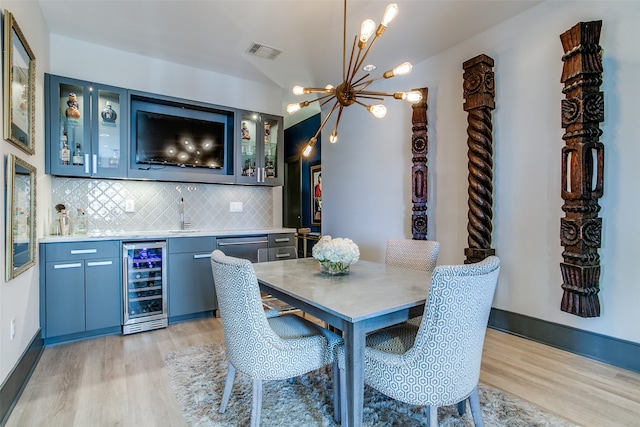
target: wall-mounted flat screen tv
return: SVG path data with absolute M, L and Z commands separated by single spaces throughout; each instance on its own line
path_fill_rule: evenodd
M 192 110 L 167 105 L 143 103 L 139 105 L 133 105 L 134 121 L 135 149 L 136 163 L 141 164 L 189 167 L 216 169 L 225 169 L 225 155 L 227 143 L 227 134 L 226 129 L 227 117 L 221 114 L 206 111 Z

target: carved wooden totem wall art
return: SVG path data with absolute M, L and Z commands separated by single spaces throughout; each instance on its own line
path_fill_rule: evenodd
M 493 159 L 491 111 L 495 108 L 495 92 L 493 67 L 494 63 L 493 59 L 483 54 L 464 62 L 463 67 L 464 110 L 468 112 L 468 182 L 468 243 L 469 247 L 465 249 L 465 263 L 476 263 L 495 253 L 495 249 L 491 249 L 493 189 Z
M 562 101 L 562 126 L 565 130 L 564 137 L 565 145 L 562 150 L 562 171 L 561 196 L 564 201 L 562 208 L 566 216 L 561 219 L 560 236 L 561 244 L 564 248 L 561 266 L 563 295 L 560 310 L 583 317 L 596 317 L 600 315 L 599 289 L 600 261 L 598 249 L 601 245 L 602 219 L 597 216 L 600 210 L 598 199 L 603 196 L 604 146 L 599 140 L 602 134 L 599 123 L 604 121 L 604 95 L 600 90 L 603 70 L 599 43 L 602 21 L 579 22 L 560 36 L 564 52 L 562 59 L 564 63 L 561 80 L 565 97 Z
M 414 240 L 427 240 L 427 195 L 428 185 L 427 174 L 428 170 L 427 165 L 428 141 L 427 130 L 427 100 L 428 88 L 422 88 L 420 89 L 412 89 L 421 91 L 422 95 L 422 100 L 412 105 L 412 199 L 413 205 L 412 212 L 412 234 Z

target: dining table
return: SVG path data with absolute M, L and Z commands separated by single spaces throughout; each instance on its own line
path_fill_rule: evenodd
M 319 262 L 312 257 L 254 264 L 254 270 L 261 290 L 323 321 L 342 332 L 345 344 L 346 368 L 346 419 L 341 420 L 344 426 L 361 426 L 363 419 L 364 389 L 364 360 L 366 333 L 403 322 L 411 318 L 422 314 L 430 286 L 431 272 L 395 267 L 380 263 L 362 260 L 351 265 L 349 275 L 333 276 L 321 273 Z

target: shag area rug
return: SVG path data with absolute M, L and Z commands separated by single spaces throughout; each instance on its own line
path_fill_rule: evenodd
M 225 414 L 219 414 L 218 409 L 223 391 L 227 365 L 224 344 L 210 344 L 188 348 L 167 354 L 165 360 L 171 384 L 188 426 L 248 426 L 250 422 L 251 402 L 251 380 L 241 373 L 237 373 L 231 398 Z M 306 426 L 337 426 L 333 419 L 331 368 L 328 367 L 296 378 L 292 381 L 266 381 L 263 385 L 263 396 L 261 426 Z M 508 426 L 569 427 L 574 425 L 558 417 L 496 389 L 481 384 L 479 390 L 484 422 L 486 426 Z M 426 426 L 426 408 L 405 404 L 394 400 L 365 385 L 364 427 L 413 426 Z M 470 407 L 462 417 L 457 414 L 457 406 L 453 406 L 438 409 L 439 427 L 473 426 Z

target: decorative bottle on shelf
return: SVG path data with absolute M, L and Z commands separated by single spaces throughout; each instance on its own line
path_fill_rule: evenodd
M 68 146 L 67 135 L 65 132 L 62 136 L 61 140 L 62 148 L 61 146 L 60 158 L 63 165 L 67 165 L 69 164 L 70 156 L 70 151 Z
M 83 155 L 80 142 L 76 142 L 75 146 L 75 150 L 73 153 L 72 159 L 73 165 L 83 165 Z
M 269 122 L 265 122 L 264 125 L 264 140 L 265 144 L 268 144 L 270 141 L 270 129 L 271 125 Z
M 105 123 L 115 123 L 115 122 L 117 118 L 117 114 L 113 108 L 112 107 L 111 102 L 106 102 L 106 108 L 104 108 L 101 112 L 101 116 L 103 119 Z
M 81 235 L 86 235 L 88 230 L 87 217 L 83 208 L 77 208 L 77 215 L 75 221 L 74 234 Z

